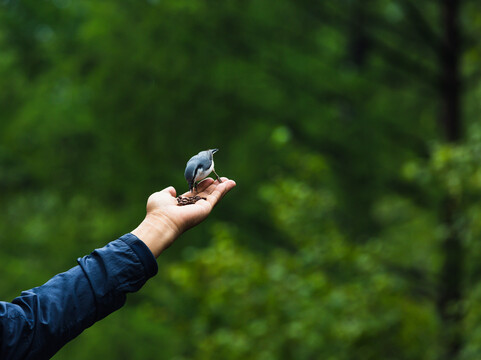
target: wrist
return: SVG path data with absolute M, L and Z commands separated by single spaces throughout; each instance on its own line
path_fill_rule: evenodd
M 153 215 L 147 214 L 144 220 L 140 223 L 138 227 L 131 232 L 134 235 L 144 242 L 156 258 L 167 248 L 171 245 L 178 235 L 178 232 L 174 228 L 158 217 Z

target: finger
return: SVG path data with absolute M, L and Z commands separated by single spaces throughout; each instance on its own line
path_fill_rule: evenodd
M 209 187 L 205 188 L 201 195 L 202 195 L 206 196 L 211 194 L 216 190 L 218 186 L 225 183 L 227 186 L 228 190 L 235 186 L 235 182 L 224 177 L 222 180 L 222 183 L 219 183 L 217 180 L 212 183 Z M 223 189 L 223 188 L 224 187 L 220 188 Z
M 198 183 L 197 188 L 197 192 L 193 191 L 189 191 L 182 194 L 182 196 L 190 196 L 199 195 L 212 185 L 214 182 L 215 181 L 211 178 L 209 177 L 205 179 Z
M 232 189 L 237 185 L 235 181 L 233 180 L 229 180 L 228 178 L 225 182 L 226 184 L 226 188 L 224 192 L 224 194 L 228 192 Z
M 219 179 L 215 179 L 215 183 L 218 184 L 219 184 L 230 179 L 226 178 L 227 177 L 220 177 Z
M 223 183 L 225 183 L 225 187 L 223 191 L 222 192 L 220 199 L 222 199 L 225 195 L 226 194 L 236 186 L 236 182 L 232 180 L 230 180 L 226 178 L 225 181 L 223 179 Z
M 213 183 L 214 183 L 214 179 L 213 179 L 209 177 L 200 182 L 197 186 L 198 192 L 202 192 L 203 191 Z
M 235 181 L 224 178 L 222 183 L 219 184 L 217 181 L 210 186 L 200 195 L 207 198 L 204 200 L 199 200 L 196 204 L 201 206 L 208 205 L 210 209 L 209 211 L 221 200 L 226 193 L 236 186 Z
M 189 196 L 197 195 L 202 196 L 206 196 L 210 194 L 215 188 L 218 184 L 219 183 L 215 181 L 211 178 L 206 178 L 199 183 L 198 188 L 197 186 L 198 190 L 196 193 L 187 192 L 182 195 Z
M 213 193 L 220 184 L 216 181 L 214 181 L 211 185 L 206 188 L 198 195 L 203 196 L 205 197 Z
M 207 196 L 207 201 L 213 206 L 215 206 L 222 197 L 225 191 L 226 187 L 226 183 L 224 182 L 217 185 L 212 189 L 212 191 Z
M 222 182 L 218 182 L 216 179 L 216 183 L 218 184 L 225 183 L 223 182 L 227 183 L 231 182 L 233 185 L 234 187 L 236 183 L 235 182 L 235 181 L 230 179 L 226 177 L 221 177 Z

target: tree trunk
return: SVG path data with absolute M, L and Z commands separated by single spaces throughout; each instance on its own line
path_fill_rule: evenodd
M 460 101 L 461 92 L 460 79 L 460 36 L 458 26 L 458 20 L 460 0 L 443 0 L 443 8 L 444 34 L 445 38 L 441 56 L 442 82 L 442 92 L 443 112 L 442 117 L 445 137 L 448 142 L 458 142 L 461 138 L 461 124 Z
M 459 231 L 455 225 L 460 210 L 457 200 L 447 194 L 442 204 L 441 219 L 447 230 L 447 234 L 443 242 L 442 247 L 444 262 L 441 270 L 437 306 L 443 324 L 442 329 L 442 344 L 444 344 L 444 351 L 443 358 L 452 360 L 457 357 L 462 346 L 462 340 L 460 331 L 462 316 L 460 309 L 460 303 L 462 299 L 463 259 L 463 250 Z M 460 36 L 458 28 L 458 20 L 460 0 L 442 0 L 442 11 L 444 31 L 444 39 L 441 57 L 442 82 L 441 89 L 442 110 L 441 119 L 444 138 L 449 143 L 457 143 L 461 138 L 462 126 L 462 116 L 460 110 L 461 87 L 460 80 Z
M 360 69 L 365 65 L 369 43 L 365 27 L 365 8 L 367 5 L 367 0 L 357 0 L 350 8 L 350 23 L 349 46 L 348 52 L 350 59 L 357 68 Z

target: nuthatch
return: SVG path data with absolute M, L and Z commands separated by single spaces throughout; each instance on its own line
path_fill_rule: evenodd
M 213 154 L 219 150 L 217 149 L 211 149 L 199 152 L 198 154 L 190 158 L 187 163 L 184 175 L 189 185 L 189 190 L 191 193 L 194 188 L 197 192 L 197 182 L 198 182 L 204 179 L 213 171 L 216 176 L 218 181 L 222 182 L 220 178 L 214 169 L 214 165 Z

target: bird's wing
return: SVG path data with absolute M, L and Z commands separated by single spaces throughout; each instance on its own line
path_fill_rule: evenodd
M 187 163 L 186 168 L 184 174 L 185 178 L 188 182 L 193 181 L 193 180 L 195 176 L 196 167 L 195 163 L 191 161 L 192 159 Z
M 199 153 L 199 155 L 197 155 L 198 164 L 205 170 L 209 169 L 210 168 L 212 163 L 212 159 L 209 158 L 209 154 L 205 154 Z

